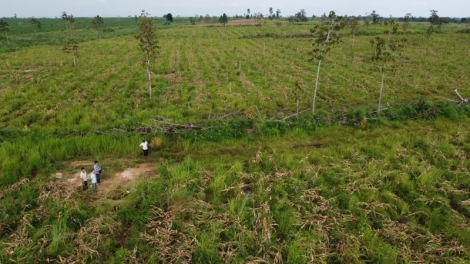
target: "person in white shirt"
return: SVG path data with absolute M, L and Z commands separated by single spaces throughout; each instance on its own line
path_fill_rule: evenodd
M 144 139 L 140 145 L 139 145 L 143 151 L 143 153 L 144 157 L 148 155 L 148 142 L 145 140 Z
M 97 191 L 97 180 L 95 172 L 95 170 L 93 169 L 90 175 L 92 186 L 92 191 L 95 192 Z
M 83 190 L 87 190 L 88 187 L 87 182 L 87 174 L 84 168 L 85 167 L 81 167 L 80 173 L 80 177 L 82 181 L 83 189 Z

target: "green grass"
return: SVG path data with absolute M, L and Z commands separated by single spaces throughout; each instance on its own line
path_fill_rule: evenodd
M 0 144 L 0 263 L 24 262 L 149 263 L 254 263 L 263 261 L 271 263 L 412 263 L 465 263 L 469 261 L 470 233 L 469 173 L 470 133 L 468 104 L 457 105 L 445 99 L 456 99 L 455 88 L 467 99 L 469 82 L 468 34 L 455 34 L 463 25 L 447 25 L 429 40 L 425 36 L 426 24 L 411 24 L 406 47 L 396 54 L 401 71 L 387 75 L 384 98 L 389 104 L 381 115 L 375 115 L 380 76 L 370 61 L 370 40 L 383 29 L 379 26 L 362 27 L 356 39 L 356 48 L 352 54 L 348 35 L 323 61 L 316 115 L 304 114 L 297 119 L 279 120 L 296 112 L 294 91 L 297 81 L 304 88 L 300 109 L 309 109 L 316 66 L 308 61 L 309 38 L 304 36 L 313 25 L 267 25 L 266 60 L 262 55 L 263 42 L 260 26 L 219 27 L 189 26 L 185 19 L 178 25 L 164 25 L 162 20 L 157 21 L 161 47 L 159 57 L 152 65 L 153 101 L 149 100 L 136 40 L 132 37 L 135 21 L 131 18 L 105 20 L 110 31 L 105 33 L 101 51 L 94 31 L 89 30 L 91 18 L 77 18 L 81 23 L 77 28 L 82 39 L 77 68 L 73 68 L 71 56 L 60 51 L 62 20 L 42 20 L 45 26 L 42 32 L 35 33 L 29 25 L 15 25 L 10 33 L 11 45 L 0 44 Z M 99 160 L 108 177 L 143 161 L 138 145 L 143 138 L 149 140 L 155 136 L 161 137 L 164 145 L 158 150 L 152 149 L 147 161 L 158 165 L 151 175 L 121 186 L 106 196 L 98 197 L 82 192 L 70 192 L 52 175 L 59 171 L 71 174 L 77 169 L 69 164 L 75 160 Z
M 51 189 L 50 185 L 40 184 L 28 200 L 17 195 L 25 192 L 28 185 L 2 190 L 2 213 L 19 218 L 34 215 L 43 220 L 34 222 L 31 233 L 20 233 L 25 223 L 3 222 L 7 235 L 2 238 L 6 242 L 18 243 L 17 236 L 29 237 L 38 236 L 47 241 L 47 250 L 37 256 L 41 259 L 53 256 L 66 256 L 71 259 L 90 260 L 84 252 L 77 249 L 84 229 L 94 232 L 86 243 L 90 246 L 100 241 L 96 252 L 90 254 L 102 262 L 112 263 L 129 260 L 134 256 L 146 261 L 157 260 L 164 262 L 179 261 L 207 262 L 246 261 L 261 259 L 272 261 L 280 259 L 291 264 L 313 259 L 317 261 L 406 262 L 421 259 L 429 262 L 454 261 L 468 261 L 467 250 L 470 243 L 466 237 L 469 229 L 465 219 L 469 216 L 467 204 L 468 194 L 465 190 L 470 185 L 465 157 L 470 140 L 466 116 L 462 116 L 464 122 L 457 122 L 446 119 L 410 122 L 400 128 L 396 128 L 396 121 L 365 130 L 349 127 L 332 127 L 309 133 L 291 131 L 281 137 L 252 140 L 248 145 L 236 139 L 221 143 L 228 151 L 220 152 L 209 142 L 197 142 L 171 149 L 186 157 L 180 161 L 168 161 L 159 165 L 154 177 L 140 180 L 132 189 L 131 193 L 117 200 L 103 199 L 98 203 L 87 195 L 77 194 L 70 198 L 59 186 Z M 15 247 L 8 259 L 26 257 L 30 250 L 44 243 L 36 238 L 34 243 Z M 11 211 L 21 208 L 10 203 L 9 198 L 31 204 L 26 211 Z M 65 246 L 62 239 L 65 231 L 72 240 Z M 239 149 L 243 149 L 243 155 L 233 156 Z M 198 155 L 201 149 L 206 151 L 205 155 Z M 57 221 L 56 215 L 61 215 L 62 222 Z M 49 200 L 40 198 L 49 193 Z M 313 142 L 322 146 L 312 148 Z M 433 165 L 445 160 L 445 164 Z

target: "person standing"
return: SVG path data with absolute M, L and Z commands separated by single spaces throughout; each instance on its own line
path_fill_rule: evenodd
M 143 151 L 143 154 L 145 158 L 148 154 L 148 142 L 145 140 L 144 139 L 140 145 L 139 145 Z
M 83 191 L 87 190 L 88 187 L 87 182 L 87 174 L 84 168 L 85 167 L 81 167 L 80 173 L 80 177 L 82 181 L 83 189 Z
M 99 166 L 98 161 L 95 160 L 94 166 L 94 170 L 96 175 L 97 183 L 100 183 L 100 179 L 101 169 Z
M 90 175 L 92 186 L 92 191 L 95 192 L 97 191 L 97 180 L 95 172 L 95 170 L 93 169 Z

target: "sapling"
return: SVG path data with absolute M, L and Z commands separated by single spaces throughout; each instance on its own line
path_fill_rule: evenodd
M 407 13 L 404 18 L 402 27 L 403 29 L 404 34 L 406 35 L 408 27 L 409 27 L 410 23 L 410 19 L 412 15 L 411 13 Z
M 98 15 L 92 20 L 93 28 L 97 31 L 99 39 L 100 47 L 100 51 L 101 49 L 101 37 L 102 27 L 104 26 L 104 22 L 102 18 Z
M 384 37 L 379 36 L 375 37 L 375 40 L 371 40 L 374 50 L 372 57 L 372 61 L 376 61 L 379 62 L 379 67 L 382 74 L 381 86 L 380 88 L 378 104 L 378 108 L 377 112 L 380 113 L 382 109 L 381 108 L 381 104 L 384 84 L 385 72 L 386 70 L 392 71 L 396 71 L 396 65 L 392 56 L 392 52 L 402 45 L 402 43 L 407 39 L 402 39 L 392 38 L 392 33 L 396 34 L 399 28 L 399 24 L 393 19 L 384 22 L 382 24 L 388 28 L 384 32 Z
M 353 16 L 348 22 L 349 26 L 351 29 L 351 33 L 353 38 L 352 41 L 352 49 L 354 49 L 355 39 L 355 35 L 359 26 L 358 20 L 357 18 Z
M 9 42 L 7 33 L 9 30 L 9 24 L 5 21 L 2 19 L 0 19 L 0 31 L 5 33 L 6 39 L 7 41 L 7 45 L 9 45 Z
M 65 21 L 66 29 L 68 29 L 68 25 L 75 22 L 74 19 L 73 15 L 66 15 L 68 14 L 64 11 L 62 14 L 61 18 Z
M 64 12 L 62 18 L 66 21 L 67 25 L 67 29 L 66 42 L 65 42 L 63 47 L 63 51 L 67 53 L 71 53 L 73 56 L 73 62 L 75 68 L 76 66 L 76 59 L 78 56 L 78 48 L 79 50 L 78 39 L 76 33 L 74 29 L 74 18 L 72 14 L 68 15 Z
M 263 53 L 264 59 L 266 58 L 265 51 L 265 27 L 264 27 L 266 23 L 264 18 L 263 14 L 259 13 L 256 16 L 256 21 L 258 21 L 262 27 L 263 37 Z
M 30 20 L 30 24 L 32 24 L 32 26 L 37 28 L 37 29 L 41 29 L 41 25 L 42 26 L 40 21 L 34 17 L 33 16 Z M 35 30 L 35 34 L 36 34 L 36 28 Z
M 299 103 L 304 94 L 304 90 L 300 82 L 298 80 L 295 84 L 294 97 L 295 95 L 296 103 L 296 111 L 297 115 L 296 116 L 298 120 L 299 112 Z
M 308 61 L 313 61 L 318 60 L 318 64 L 313 98 L 312 107 L 312 115 L 315 111 L 315 104 L 318 85 L 321 65 L 322 60 L 325 56 L 330 50 L 330 45 L 336 44 L 340 42 L 341 38 L 338 32 L 343 29 L 346 25 L 346 20 L 341 16 L 336 16 L 335 11 L 330 11 L 328 18 L 328 21 L 321 25 L 316 25 L 310 32 L 318 35 L 317 39 L 312 43 L 313 49 L 308 54 L 312 56 Z
M 427 37 L 430 38 L 432 34 L 435 30 L 434 27 L 435 25 L 439 25 L 440 21 L 440 17 L 437 14 L 438 11 L 434 10 L 431 10 L 431 15 L 428 19 L 430 23 L 430 25 L 428 29 L 427 30 Z
M 135 37 L 139 42 L 139 47 L 143 53 L 142 60 L 142 64 L 146 69 L 146 73 L 148 82 L 149 94 L 150 100 L 152 93 L 151 81 L 150 68 L 150 60 L 156 58 L 158 46 L 158 42 L 155 30 L 154 22 L 154 18 L 149 16 L 150 15 L 143 10 L 140 16 L 140 20 L 138 24 L 139 32 Z
M 369 26 L 371 21 L 371 17 L 369 13 L 366 13 L 366 16 L 364 16 L 363 20 L 366 27 L 367 27 Z

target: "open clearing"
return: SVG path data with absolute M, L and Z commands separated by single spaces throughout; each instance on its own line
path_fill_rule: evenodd
M 155 174 L 155 169 L 156 167 L 154 163 L 143 163 L 134 168 L 128 168 L 111 176 L 112 177 L 107 176 L 101 178 L 101 181 L 98 185 L 98 190 L 96 195 L 102 196 L 106 196 L 110 192 L 118 188 L 122 188 L 127 186 L 134 180 L 138 179 L 139 177 L 150 176 Z M 65 186 L 68 191 L 72 193 L 78 191 L 82 191 L 82 183 L 79 177 L 79 172 L 73 174 L 65 175 L 64 173 L 58 172 L 56 175 L 57 181 L 63 186 Z M 70 164 L 74 167 L 84 165 L 92 165 L 94 162 L 82 161 L 75 161 Z M 88 179 L 88 188 L 87 192 L 91 192 L 91 181 L 92 180 Z M 87 173 L 89 179 L 90 172 Z
M 0 44 L 0 135 L 0 263 L 7 263 L 290 263 L 470 263 L 470 106 L 458 98 L 455 89 L 465 98 L 470 98 L 470 54 L 465 24 L 449 23 L 427 36 L 428 23 L 412 23 L 407 31 L 390 36 L 408 41 L 393 54 L 398 71 L 386 73 L 383 94 L 384 112 L 376 113 L 381 77 L 378 62 L 371 59 L 371 40 L 383 35 L 383 25 L 360 26 L 354 39 L 349 28 L 341 32 L 342 41 L 332 48 L 322 63 L 315 115 L 309 112 L 318 62 L 309 61 L 312 46 L 310 29 L 322 20 L 308 21 L 313 24 L 269 23 L 262 27 L 254 20 L 233 21 L 226 27 L 200 23 L 193 27 L 187 19 L 170 24 L 158 18 L 159 55 L 151 62 L 152 100 L 141 64 L 142 53 L 134 36 L 137 22 L 134 18 L 108 19 L 101 42 L 91 27 L 91 18 L 76 18 L 80 50 L 77 67 L 73 67 L 71 55 L 60 50 L 67 34 L 62 18 L 48 20 L 45 30 L 35 34 L 30 24 L 12 28 L 9 45 Z M 94 160 L 99 160 L 104 172 L 96 193 L 82 191 L 78 171 L 83 165 L 89 174 Z M 161 144 L 144 159 L 138 146 L 142 140 Z M 304 112 L 295 119 L 296 110 Z

